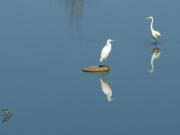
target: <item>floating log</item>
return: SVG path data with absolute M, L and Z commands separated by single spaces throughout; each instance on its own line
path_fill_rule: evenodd
M 99 72 L 88 72 L 82 71 L 85 73 L 90 74 L 101 75 L 105 75 L 109 74 L 109 71 Z
M 86 72 L 98 74 L 103 74 L 104 72 L 108 72 L 107 73 L 111 70 L 110 69 L 108 66 L 104 65 L 100 66 L 96 66 L 86 67 L 81 70 L 84 72 Z

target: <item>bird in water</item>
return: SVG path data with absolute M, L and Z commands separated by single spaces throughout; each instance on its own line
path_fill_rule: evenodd
M 3 121 L 2 119 L 2 123 L 4 123 L 8 121 L 8 120 L 12 118 L 13 114 L 11 113 L 9 114 L 4 116 Z
M 13 113 L 12 113 L 7 109 L 1 109 L 4 114 L 4 119 L 3 117 L 2 123 L 4 123 L 8 121 L 13 115 Z
M 154 63 L 153 63 L 155 59 L 159 58 L 160 54 L 161 53 L 159 48 L 154 48 L 152 52 L 151 63 L 151 67 L 153 68 L 147 71 L 148 72 L 154 72 Z
M 6 115 L 10 113 L 8 109 L 2 109 L 4 108 L 1 109 L 4 114 Z
M 101 87 L 104 94 L 107 95 L 107 100 L 110 101 L 114 100 L 116 99 L 112 97 L 112 91 L 110 87 L 106 81 L 104 80 L 106 79 L 100 78 Z
M 108 39 L 106 44 L 102 50 L 101 52 L 100 63 L 103 63 L 106 59 L 111 51 L 112 46 L 111 48 L 111 42 L 114 42 L 114 40 L 110 39 Z M 103 66 L 102 64 L 101 66 Z
M 146 17 L 146 19 L 150 19 L 151 21 L 151 25 L 150 26 L 152 34 L 153 39 L 154 38 L 156 44 L 156 40 L 160 37 L 161 37 L 161 36 L 160 32 L 157 31 L 153 29 L 154 18 L 151 16 L 150 17 Z

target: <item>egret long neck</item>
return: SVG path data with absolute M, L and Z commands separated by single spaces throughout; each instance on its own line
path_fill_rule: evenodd
M 152 67 L 151 71 L 153 72 L 154 70 L 154 66 L 153 62 L 155 57 L 154 58 L 154 54 L 151 59 L 151 67 Z
M 151 31 L 154 31 L 153 27 L 154 19 L 152 17 L 151 24 Z
M 108 40 L 107 45 L 108 46 L 112 47 L 111 46 L 111 44 Z

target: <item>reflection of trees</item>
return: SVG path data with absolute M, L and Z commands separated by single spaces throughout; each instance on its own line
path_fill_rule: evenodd
M 68 16 L 70 16 L 70 21 L 72 25 L 78 25 L 79 23 L 80 18 L 81 20 L 82 11 L 84 4 L 84 0 L 66 0 L 66 8 Z M 60 2 L 60 0 L 57 1 Z

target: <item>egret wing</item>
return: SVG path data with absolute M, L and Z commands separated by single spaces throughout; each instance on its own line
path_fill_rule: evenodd
M 100 78 L 101 86 L 102 90 L 104 93 L 105 94 L 111 96 L 112 96 L 112 91 L 110 87 L 106 81 L 104 79 Z
M 161 36 L 160 32 L 156 31 L 155 30 L 156 35 L 160 37 Z
M 100 62 L 103 62 L 108 56 L 110 51 L 111 51 L 109 47 L 108 46 L 104 46 L 104 47 L 101 52 L 101 55 Z

